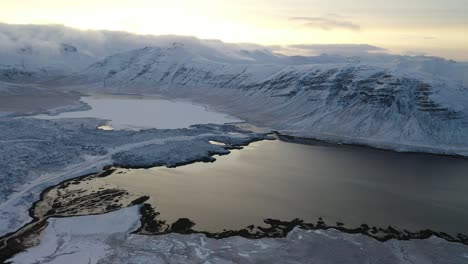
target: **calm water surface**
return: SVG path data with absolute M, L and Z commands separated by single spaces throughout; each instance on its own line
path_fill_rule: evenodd
M 104 95 L 100 96 L 94 96 L 82 97 L 81 100 L 89 105 L 92 109 L 86 111 L 66 112 L 60 114 L 56 116 L 42 115 L 35 116 L 38 118 L 49 119 L 72 118 L 82 118 L 89 117 L 110 120 L 109 125 L 100 127 L 101 129 L 132 130 L 136 130 L 154 128 L 167 129 L 186 128 L 195 124 L 202 124 L 211 123 L 222 124 L 232 122 L 239 122 L 240 120 L 229 115 L 213 111 L 204 106 L 194 104 L 190 102 L 169 100 L 154 96 L 135 96 L 113 95 Z
M 328 225 L 340 221 L 351 227 L 355 227 L 364 223 L 381 227 L 390 225 L 415 231 L 429 229 L 455 234 L 459 233 L 468 234 L 468 160 L 456 158 L 417 154 L 404 154 L 358 147 L 296 144 L 275 140 L 254 143 L 242 150 L 234 150 L 230 155 L 218 157 L 215 163 L 197 163 L 175 168 L 163 168 L 124 170 L 124 174 L 115 174 L 101 179 L 135 193 L 149 195 L 150 201 L 161 214 L 162 219 L 172 221 L 185 217 L 196 223 L 195 230 L 215 231 L 243 228 L 251 224 L 260 225 L 265 218 L 285 220 L 301 218 L 308 222 L 315 222 L 321 216 Z

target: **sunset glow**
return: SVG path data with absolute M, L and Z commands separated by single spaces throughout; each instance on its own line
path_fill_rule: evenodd
M 219 39 L 228 42 L 248 42 L 269 45 L 312 44 L 368 44 L 381 47 L 392 53 L 409 54 L 426 54 L 461 60 L 468 60 L 468 35 L 463 33 L 468 32 L 468 2 L 463 0 L 416 0 L 408 1 L 398 0 L 390 2 L 378 0 L 338 1 L 294 0 L 254 1 L 178 0 L 174 1 L 152 0 L 120 0 L 116 1 L 104 0 L 20 0 L 20 1 L 0 1 L 0 22 L 24 24 L 61 24 L 82 29 L 96 29 L 119 30 L 142 34 L 163 34 L 192 35 L 200 38 Z

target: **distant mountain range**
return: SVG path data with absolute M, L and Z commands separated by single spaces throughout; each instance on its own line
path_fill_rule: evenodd
M 161 37 L 132 35 L 128 33 L 100 31 L 83 32 L 58 26 L 33 26 L 11 26 L 17 29 L 4 30 L 11 25 L 0 25 L 0 43 L 8 36 L 7 46 L 10 51 L 1 53 L 0 80 L 7 82 L 35 82 L 42 86 L 93 93 L 160 94 L 176 98 L 185 98 L 204 103 L 258 125 L 272 128 L 293 135 L 407 151 L 416 151 L 468 155 L 468 63 L 461 63 L 434 57 L 416 57 L 382 54 L 367 54 L 356 56 L 346 56 L 338 54 L 326 54 L 312 57 L 300 56 L 286 56 L 274 53 L 268 46 L 229 44 L 213 40 L 201 40 L 191 37 L 165 36 Z M 11 36 L 21 30 L 25 32 L 22 39 Z M 33 34 L 39 27 L 41 34 Z

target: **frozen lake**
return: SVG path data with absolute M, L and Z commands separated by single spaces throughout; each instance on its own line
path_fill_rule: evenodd
M 34 116 L 37 118 L 51 119 L 70 118 L 82 118 L 89 117 L 110 120 L 109 125 L 101 127 L 102 129 L 131 130 L 135 130 L 155 128 L 166 129 L 186 128 L 195 124 L 202 124 L 211 123 L 220 124 L 232 122 L 239 122 L 240 120 L 229 115 L 209 110 L 207 107 L 195 104 L 185 101 L 174 101 L 152 96 L 147 97 L 137 96 L 93 96 L 91 97 L 82 97 L 81 100 L 88 104 L 92 109 L 84 111 L 70 112 L 65 112 L 55 116 L 43 115 Z

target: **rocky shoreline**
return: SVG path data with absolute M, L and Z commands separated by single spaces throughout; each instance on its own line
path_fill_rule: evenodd
M 88 174 L 61 182 L 55 185 L 48 187 L 41 192 L 39 200 L 35 201 L 29 209 L 28 213 L 32 220 L 17 230 L 6 234 L 0 238 L 0 262 L 2 263 L 13 256 L 37 244 L 37 238 L 47 225 L 47 219 L 52 218 L 69 217 L 100 214 L 108 213 L 114 211 L 127 207 L 142 204 L 149 198 L 146 196 L 137 197 L 117 188 L 107 189 L 103 187 L 87 190 L 73 190 L 66 193 L 59 193 L 51 196 L 51 192 L 55 191 L 66 190 L 82 181 L 87 181 L 94 178 L 106 177 L 115 171 L 115 167 L 109 164 L 103 168 L 103 172 L 98 174 L 94 173 Z M 211 140 L 222 140 L 226 142 L 225 146 L 209 151 L 204 155 L 196 155 L 188 160 L 174 163 L 166 161 L 162 162 L 147 156 L 147 160 L 152 163 L 145 168 L 157 166 L 175 167 L 190 164 L 196 162 L 213 162 L 216 160 L 211 156 L 218 155 L 228 155 L 230 149 L 239 149 L 253 142 L 265 139 L 272 139 L 266 134 L 253 134 L 247 138 L 234 138 L 226 136 L 208 136 L 207 142 Z M 121 167 L 136 168 L 142 168 L 127 162 L 128 165 L 124 165 Z M 225 131 L 235 131 L 240 132 L 241 130 L 231 128 Z
M 242 134 L 246 132 L 233 126 L 213 126 L 201 125 L 191 128 L 196 130 L 216 132 L 218 134 L 204 136 L 203 141 L 189 142 L 183 141 L 181 146 L 177 141 L 167 143 L 170 148 L 161 153 L 159 144 L 148 144 L 112 156 L 113 164 L 105 166 L 102 173 L 93 173 L 66 180 L 47 188 L 41 192 L 40 199 L 33 203 L 28 213 L 32 220 L 14 232 L 9 233 L 0 238 L 0 262 L 4 262 L 19 253 L 38 244 L 40 235 L 48 225 L 48 219 L 92 215 L 100 215 L 136 205 L 140 205 L 140 227 L 131 233 L 141 235 L 194 234 L 201 234 L 214 239 L 223 239 L 233 237 L 241 237 L 249 239 L 276 238 L 285 238 L 293 230 L 297 228 L 304 230 L 336 230 L 349 234 L 361 234 L 382 242 L 388 241 L 393 239 L 402 241 L 413 240 L 422 240 L 436 237 L 452 242 L 468 245 L 468 236 L 463 234 L 451 235 L 444 232 L 429 230 L 411 231 L 392 226 L 384 227 L 370 226 L 366 224 L 356 227 L 348 227 L 343 223 L 338 222 L 333 224 L 327 223 L 320 218 L 313 224 L 300 219 L 295 219 L 291 221 L 283 221 L 276 219 L 264 219 L 265 226 L 256 226 L 252 225 L 236 230 L 224 230 L 220 232 L 212 232 L 194 229 L 195 223 L 187 218 L 181 218 L 171 224 L 159 218 L 160 214 L 151 205 L 145 203 L 150 197 L 133 195 L 124 190 L 102 186 L 97 188 L 81 189 L 73 189 L 73 187 L 95 178 L 106 177 L 113 173 L 116 167 L 121 168 L 149 168 L 157 166 L 177 167 L 197 162 L 215 162 L 214 155 L 227 155 L 231 149 L 239 149 L 255 141 L 277 138 L 284 141 L 303 144 L 313 144 L 336 145 L 335 143 L 313 139 L 290 136 L 276 132 L 272 134 L 260 133 L 247 133 L 245 137 L 235 137 L 226 135 L 233 132 Z M 164 160 L 160 159 L 161 154 L 168 153 L 181 148 L 205 149 L 204 153 L 183 156 L 187 160 L 181 161 L 181 157 L 164 156 Z M 207 141 L 215 141 L 225 143 L 222 145 L 211 144 Z M 350 147 L 369 147 L 353 144 L 345 144 Z M 210 148 L 206 148 L 206 144 L 210 144 Z M 185 133 L 191 130 L 181 130 Z M 195 132 L 188 133 L 197 136 Z
M 235 236 L 238 236 L 250 239 L 273 238 L 279 238 L 286 237 L 290 231 L 296 228 L 307 230 L 324 230 L 335 229 L 342 232 L 350 234 L 362 234 L 383 242 L 393 239 L 400 240 L 427 239 L 433 236 L 452 242 L 468 245 L 468 236 L 462 234 L 458 234 L 454 237 L 444 232 L 439 232 L 431 230 L 424 230 L 413 232 L 405 229 L 401 231 L 395 227 L 389 226 L 386 228 L 371 226 L 364 224 L 356 228 L 346 228 L 344 223 L 338 222 L 335 224 L 326 224 L 321 217 L 316 223 L 307 223 L 300 219 L 295 219 L 291 221 L 283 221 L 275 219 L 265 219 L 264 222 L 268 227 L 257 226 L 251 225 L 243 229 L 235 230 L 226 230 L 222 232 L 215 233 L 204 231 L 199 231 L 192 228 L 197 224 L 186 218 L 182 218 L 171 224 L 167 224 L 165 221 L 157 220 L 159 213 L 155 211 L 149 204 L 144 204 L 140 209 L 141 216 L 141 226 L 134 234 L 153 235 L 157 235 L 174 233 L 181 234 L 203 234 L 209 238 L 222 239 Z
M 40 200 L 36 201 L 28 211 L 33 220 L 18 230 L 0 238 L 0 262 L 4 262 L 20 252 L 37 245 L 42 232 L 48 225 L 48 218 L 61 218 L 105 214 L 136 205 L 140 205 L 140 227 L 131 234 L 155 236 L 171 234 L 202 234 L 208 238 L 219 239 L 224 239 L 232 237 L 241 237 L 249 239 L 278 238 L 285 238 L 293 230 L 298 228 L 304 230 L 335 230 L 349 234 L 361 234 L 381 242 L 392 240 L 406 241 L 411 240 L 424 240 L 433 237 L 437 237 L 446 241 L 468 245 L 468 236 L 463 234 L 451 235 L 444 232 L 429 230 L 412 231 L 392 226 L 384 227 L 370 226 L 366 224 L 356 227 L 347 227 L 344 223 L 338 222 L 333 224 L 327 223 L 320 217 L 315 223 L 309 223 L 297 218 L 291 221 L 283 221 L 276 219 L 264 219 L 264 226 L 256 226 L 252 225 L 236 230 L 224 230 L 220 232 L 212 232 L 194 229 L 196 223 L 187 218 L 181 218 L 171 224 L 164 220 L 152 205 L 145 203 L 149 198 L 148 196 L 139 196 L 130 194 L 126 191 L 108 186 L 93 186 L 91 181 L 95 178 L 100 178 L 108 176 L 115 172 L 117 168 L 108 166 L 103 173 L 85 175 L 75 179 L 67 180 L 57 185 L 52 186 L 43 191 L 40 196 Z M 90 182 L 89 189 L 85 190 L 80 188 L 80 184 L 87 186 Z M 205 160 L 195 160 L 191 162 L 197 162 Z
M 158 235 L 174 233 L 181 234 L 203 234 L 209 238 L 222 239 L 235 236 L 238 236 L 250 239 L 273 238 L 279 238 L 286 237 L 291 230 L 298 228 L 305 230 L 324 230 L 335 229 L 342 232 L 350 234 L 362 234 L 377 240 L 383 242 L 393 239 L 400 240 L 427 239 L 433 236 L 443 239 L 449 242 L 459 243 L 468 245 L 468 236 L 460 233 L 455 236 L 452 236 L 444 232 L 439 232 L 432 230 L 409 231 L 405 229 L 401 230 L 396 227 L 390 226 L 385 228 L 372 226 L 365 224 L 355 228 L 346 228 L 344 223 L 338 222 L 334 224 L 325 223 L 323 219 L 319 218 L 316 223 L 307 223 L 302 220 L 297 218 L 291 221 L 283 221 L 275 219 L 265 219 L 264 222 L 268 227 L 257 226 L 251 225 L 243 229 L 235 230 L 225 230 L 221 232 L 210 232 L 193 229 L 196 223 L 187 218 L 181 218 L 173 223 L 166 223 L 166 221 L 158 220 L 160 213 L 155 211 L 149 204 L 143 204 L 140 209 L 141 219 L 141 227 L 133 233 L 135 234 L 150 235 Z

